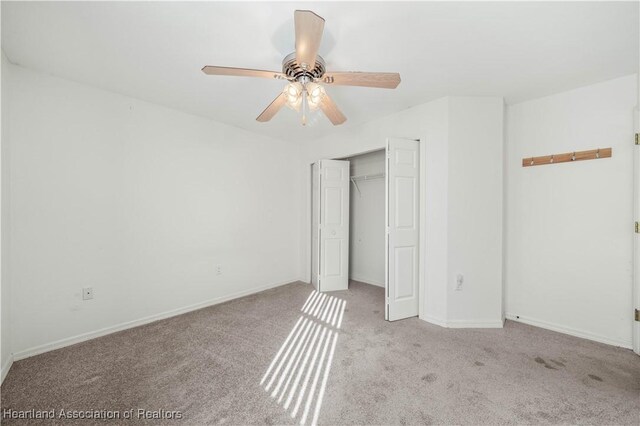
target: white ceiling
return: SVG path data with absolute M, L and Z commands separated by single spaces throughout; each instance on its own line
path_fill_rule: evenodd
M 297 8 L 311 9 L 326 19 L 325 34 L 320 52 L 331 71 L 393 71 L 401 73 L 402 82 L 396 90 L 333 86 L 329 92 L 348 118 L 347 127 L 447 95 L 503 96 L 509 104 L 637 72 L 639 60 L 639 25 L 638 2 L 486 3 L 389 3 L 294 3 L 64 2 L 2 2 L 2 47 L 11 62 L 90 85 L 197 114 L 252 131 L 284 139 L 316 138 L 331 132 L 333 126 L 322 116 L 313 125 L 303 129 L 293 111 L 285 109 L 269 123 L 257 123 L 255 118 L 283 88 L 282 81 L 205 75 L 200 70 L 204 64 L 280 70 L 282 57 L 294 50 L 293 10 Z

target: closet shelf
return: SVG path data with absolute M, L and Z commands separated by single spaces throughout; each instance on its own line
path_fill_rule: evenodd
M 353 181 L 360 180 L 367 180 L 379 178 L 383 178 L 385 177 L 385 173 L 376 173 L 378 174 L 359 175 L 355 176 L 351 176 L 351 180 Z
M 353 183 L 357 190 L 360 196 L 361 196 L 361 192 L 358 186 L 357 181 L 368 180 L 383 178 L 385 177 L 385 173 L 375 173 L 377 174 L 359 175 L 355 176 L 351 176 L 351 182 Z

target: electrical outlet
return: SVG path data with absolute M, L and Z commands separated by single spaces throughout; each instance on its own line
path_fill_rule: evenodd
M 464 278 L 463 274 L 459 273 L 458 273 L 456 277 L 456 281 L 455 290 L 458 291 L 462 291 L 463 286 Z
M 91 287 L 87 287 L 82 289 L 82 299 L 84 300 L 88 300 L 93 299 L 93 288 Z
M 215 270 L 216 275 L 222 275 L 222 272 L 221 265 L 216 265 Z

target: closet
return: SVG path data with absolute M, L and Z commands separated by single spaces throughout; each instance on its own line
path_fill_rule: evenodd
M 349 279 L 381 287 L 385 287 L 385 154 L 385 150 L 377 151 L 347 158 L 350 163 L 350 217 L 349 250 Z
M 395 320 L 418 315 L 421 267 L 419 258 L 420 248 L 420 140 L 389 138 L 385 149 L 350 156 L 339 159 L 322 159 L 312 164 L 311 231 L 311 281 L 318 292 L 349 290 L 349 279 L 385 288 L 384 310 L 386 319 Z

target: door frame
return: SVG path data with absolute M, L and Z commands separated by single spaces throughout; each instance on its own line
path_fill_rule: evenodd
M 314 287 L 317 292 L 321 291 L 319 280 L 316 286 L 313 279 L 314 273 L 314 260 L 317 260 L 318 275 L 317 280 L 319 279 L 320 257 L 319 251 L 320 245 L 320 240 L 319 235 L 314 235 L 316 232 L 319 234 L 319 227 L 316 231 L 314 228 L 314 209 L 318 209 L 318 218 L 321 213 L 320 206 L 320 188 L 321 182 L 317 181 L 318 189 L 317 200 L 313 200 L 315 196 L 314 191 L 314 186 L 315 172 L 314 167 L 317 164 L 313 162 L 310 166 L 311 172 L 311 181 L 310 196 L 311 208 L 310 219 L 311 217 L 310 226 L 311 237 L 310 240 L 311 245 L 310 252 L 310 276 L 309 281 Z M 320 167 L 318 164 L 318 179 L 320 179 Z M 314 236 L 318 240 L 314 245 Z M 317 257 L 317 259 L 313 258 Z
M 419 247 L 420 254 L 419 259 L 419 310 L 418 318 L 424 319 L 425 313 L 424 303 L 425 299 L 426 277 L 426 241 L 427 237 L 426 228 L 426 221 L 427 209 L 425 192 L 427 188 L 426 181 L 426 150 L 427 137 L 385 136 L 382 141 L 369 149 L 361 151 L 348 151 L 343 154 L 319 158 L 309 162 L 305 165 L 307 171 L 309 194 L 306 201 L 307 207 L 307 223 L 311 226 L 308 229 L 308 245 L 309 253 L 311 252 L 312 236 L 313 229 L 312 220 L 312 196 L 313 174 L 312 164 L 324 158 L 339 160 L 382 150 L 387 154 L 387 139 L 392 138 L 401 138 L 417 140 L 419 142 L 420 156 L 420 177 L 419 181 L 420 189 L 420 205 L 419 212 L 420 216 Z M 312 255 L 307 256 L 307 267 L 308 274 L 306 274 L 307 283 L 311 283 L 312 265 Z
M 635 309 L 640 309 L 640 236 L 637 232 L 633 232 L 633 270 L 632 297 L 633 303 L 632 310 L 632 314 L 635 318 Z M 640 145 L 634 145 L 633 150 L 633 193 L 634 215 L 632 220 L 636 223 L 640 220 Z M 640 356 L 640 322 L 633 320 L 632 327 L 632 345 L 633 351 Z M 640 131 L 640 72 L 638 78 L 638 105 L 634 112 L 634 133 L 639 135 Z

